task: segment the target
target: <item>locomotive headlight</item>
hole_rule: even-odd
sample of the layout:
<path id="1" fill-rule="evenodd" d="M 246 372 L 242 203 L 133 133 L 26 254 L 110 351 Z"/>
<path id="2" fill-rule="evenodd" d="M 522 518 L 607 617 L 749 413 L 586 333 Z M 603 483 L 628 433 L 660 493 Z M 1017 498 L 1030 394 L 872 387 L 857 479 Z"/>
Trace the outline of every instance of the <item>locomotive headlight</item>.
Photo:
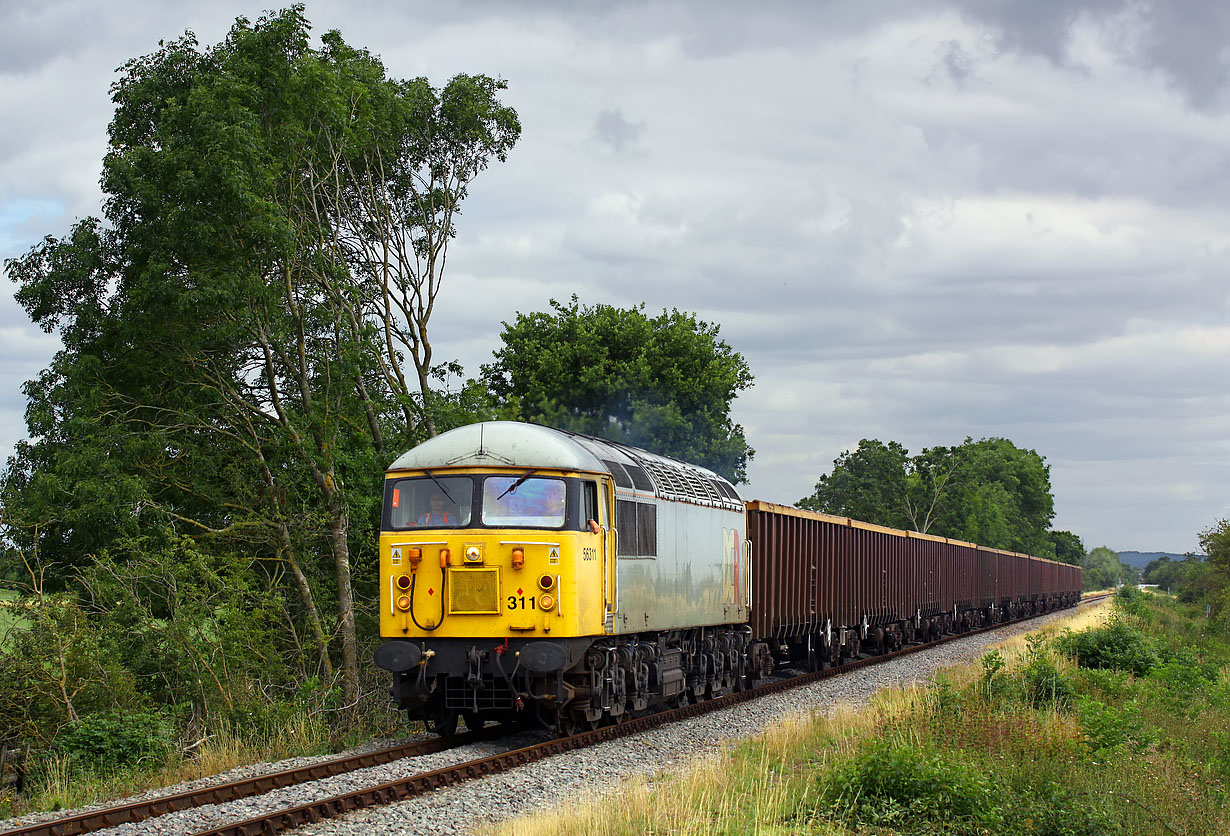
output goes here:
<path id="1" fill-rule="evenodd" d="M 555 579 L 552 575 L 544 574 L 538 580 L 538 584 L 543 591 L 549 591 L 555 586 Z"/>
<path id="2" fill-rule="evenodd" d="M 410 610 L 410 597 L 403 595 L 396 600 L 396 605 L 400 610 L 405 611 Z"/>
<path id="3" fill-rule="evenodd" d="M 477 563 L 482 561 L 482 553 L 481 548 L 477 545 L 470 545 L 465 548 L 464 555 L 464 560 L 469 563 Z"/>
<path id="4" fill-rule="evenodd" d="M 549 594 L 543 594 L 539 599 L 539 605 L 542 611 L 548 611 L 555 607 L 555 600 L 553 596 Z"/>
<path id="5" fill-rule="evenodd" d="M 406 590 L 410 588 L 411 584 L 411 578 L 407 575 L 402 574 L 396 578 L 396 586 L 402 590 Z"/>

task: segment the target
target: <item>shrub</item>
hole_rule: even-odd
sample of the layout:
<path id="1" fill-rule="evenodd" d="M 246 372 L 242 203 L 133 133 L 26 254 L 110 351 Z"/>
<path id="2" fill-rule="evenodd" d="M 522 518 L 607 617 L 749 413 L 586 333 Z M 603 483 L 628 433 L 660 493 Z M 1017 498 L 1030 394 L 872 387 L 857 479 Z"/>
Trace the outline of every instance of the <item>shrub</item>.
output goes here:
<path id="1" fill-rule="evenodd" d="M 1106 668 L 1129 672 L 1139 676 L 1147 674 L 1159 661 L 1158 653 L 1153 643 L 1138 629 L 1117 618 L 1113 618 L 1103 626 L 1076 633 L 1068 632 L 1056 639 L 1059 649 L 1073 657 L 1079 666 L 1087 668 Z"/>
<path id="2" fill-rule="evenodd" d="M 879 739 L 857 750 L 853 757 L 824 776 L 822 790 L 835 817 L 846 822 L 891 827 L 902 832 L 928 832 L 930 824 L 943 824 L 945 833 L 980 833 L 1001 823 L 996 788 L 987 776 L 952 753 Z"/>
<path id="3" fill-rule="evenodd" d="M 1105 704 L 1097 700 L 1081 697 L 1078 703 L 1079 724 L 1089 750 L 1096 752 L 1124 746 L 1134 751 L 1142 750 L 1154 741 L 1155 735 L 1142 718 L 1135 701 L 1130 701 L 1120 708 Z"/>
<path id="4" fill-rule="evenodd" d="M 1007 664 L 1003 654 L 998 650 L 993 650 L 981 656 L 980 661 L 983 671 L 981 679 L 984 692 L 988 698 L 993 698 L 1003 694 L 1005 690 L 1007 679 L 1003 672 Z"/>
<path id="5" fill-rule="evenodd" d="M 1072 686 L 1055 665 L 1041 637 L 1037 636 L 1027 636 L 1028 648 L 1025 664 L 1021 671 L 1025 700 L 1032 708 L 1040 708 L 1048 706 L 1065 707 L 1069 705 L 1074 693 Z"/>
<path id="6" fill-rule="evenodd" d="M 1103 812 L 1091 807 L 1088 798 L 1052 786 L 1043 794 L 1025 796 L 1014 800 L 1012 821 L 1017 823 L 1011 833 L 1027 833 L 1036 836 L 1108 836 L 1123 832 L 1122 827 Z"/>
<path id="7" fill-rule="evenodd" d="M 1120 587 L 1116 595 L 1114 604 L 1126 614 L 1142 618 L 1147 617 L 1148 613 L 1147 594 L 1136 587 L 1130 586 Z"/>
<path id="8" fill-rule="evenodd" d="M 56 747 L 75 762 L 88 769 L 107 769 L 133 765 L 143 760 L 161 764 L 174 747 L 176 735 L 175 725 L 164 715 L 146 712 L 128 713 L 104 712 L 86 717 L 65 727 L 56 740 Z"/>

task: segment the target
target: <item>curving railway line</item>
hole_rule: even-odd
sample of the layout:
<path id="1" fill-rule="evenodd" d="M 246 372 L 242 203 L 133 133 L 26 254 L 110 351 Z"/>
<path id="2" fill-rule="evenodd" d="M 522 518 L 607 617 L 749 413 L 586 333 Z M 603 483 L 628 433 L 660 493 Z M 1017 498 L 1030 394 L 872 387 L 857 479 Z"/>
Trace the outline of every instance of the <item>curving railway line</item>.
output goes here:
<path id="1" fill-rule="evenodd" d="M 683 720 L 922 651 L 944 643 L 1031 620 L 1023 618 L 965 631 L 870 657 L 776 681 L 721 697 L 633 718 L 615 724 L 415 774 L 384 783 L 239 820 L 198 832 L 193 836 L 252 836 L 274 834 L 362 809 L 394 803 L 457 784 L 510 770 L 542 759 Z M 459 735 L 452 739 L 432 738 L 217 785 L 75 814 L 0 831 L 0 836 L 74 836 L 156 818 L 176 811 L 252 797 L 297 784 L 305 783 L 407 758 L 431 754 L 506 735 L 508 730 L 495 727 Z M 1081 600 L 1082 605 L 1108 597 L 1102 595 Z"/>

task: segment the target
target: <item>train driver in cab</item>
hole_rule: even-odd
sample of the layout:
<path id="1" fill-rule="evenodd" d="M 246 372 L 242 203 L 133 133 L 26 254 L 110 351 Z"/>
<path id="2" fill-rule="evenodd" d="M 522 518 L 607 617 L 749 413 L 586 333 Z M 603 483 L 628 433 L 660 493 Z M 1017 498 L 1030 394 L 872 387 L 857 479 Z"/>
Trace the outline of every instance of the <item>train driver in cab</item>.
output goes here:
<path id="1" fill-rule="evenodd" d="M 456 517 L 455 512 L 450 513 L 446 508 L 446 498 L 440 490 L 433 490 L 429 497 L 430 508 L 422 513 L 417 521 L 417 525 L 452 525 L 456 523 Z"/>

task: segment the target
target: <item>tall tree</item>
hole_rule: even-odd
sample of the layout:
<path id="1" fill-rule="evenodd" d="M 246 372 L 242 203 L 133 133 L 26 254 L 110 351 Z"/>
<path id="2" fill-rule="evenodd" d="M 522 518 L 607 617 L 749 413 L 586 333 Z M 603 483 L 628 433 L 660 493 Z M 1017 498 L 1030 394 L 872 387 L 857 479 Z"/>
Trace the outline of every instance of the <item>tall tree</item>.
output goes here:
<path id="1" fill-rule="evenodd" d="M 743 428 L 729 418 L 733 399 L 752 384 L 752 374 L 744 358 L 718 337 L 719 327 L 675 310 L 651 317 L 640 307 L 624 309 L 602 304 L 583 307 L 575 295 L 567 306 L 551 299 L 552 312 L 519 313 L 513 323 L 504 323 L 501 348 L 495 352 L 495 362 L 483 367 L 484 379 L 502 404 L 526 420 L 605 437 L 706 466 L 734 481 L 745 481 L 747 463 L 754 453 L 744 438 Z"/>
<path id="2" fill-rule="evenodd" d="M 1086 555 L 1082 563 L 1083 571 L 1083 587 L 1086 591 L 1103 589 L 1122 584 L 1133 584 L 1137 582 L 1138 572 L 1135 568 L 1121 561 L 1117 553 L 1105 546 L 1101 546 L 1093 549 Z"/>
<path id="3" fill-rule="evenodd" d="M 1209 528 L 1199 533 L 1198 538 L 1201 547 L 1205 552 L 1208 569 L 1204 594 L 1216 608 L 1220 617 L 1224 622 L 1230 612 L 1230 517 L 1219 520 Z"/>
<path id="4" fill-rule="evenodd" d="M 1068 531 L 1052 530 L 1046 534 L 1054 546 L 1055 560 L 1073 565 L 1080 565 L 1086 553 L 1086 549 L 1080 537 Z"/>
<path id="5" fill-rule="evenodd" d="M 250 537 L 253 530 L 293 575 L 321 654 L 327 633 L 315 609 L 312 570 L 298 553 L 327 554 L 346 696 L 357 697 L 358 666 L 350 534 L 355 507 L 370 509 L 390 432 L 401 443 L 436 428 L 428 379 L 433 362 L 427 330 L 458 208 L 474 176 L 493 158 L 502 159 L 520 134 L 516 114 L 496 100 L 503 81 L 460 75 L 438 92 L 426 81 L 389 80 L 380 61 L 329 31 L 313 49 L 302 5 L 251 22 L 240 18 L 224 42 L 202 51 L 191 33 L 125 65 L 112 92 L 116 107 L 103 174 L 108 225 L 84 220 L 63 241 L 51 238 L 6 266 L 31 317 L 48 330 L 60 330 L 66 348 L 30 390 L 32 438 L 6 474 L 5 493 L 45 558 L 73 563 L 107 543 L 106 522 L 150 518 L 206 536 Z M 84 482 L 107 496 L 102 524 L 78 528 L 92 514 L 78 491 Z M 290 498 L 305 502 L 320 541 L 298 539 Z M 414 358 L 416 394 L 399 368 L 404 348 Z M 81 542 L 67 555 L 48 533 Z M 72 510 L 47 514 L 63 498 Z M 390 307 L 393 292 L 410 302 Z"/>
<path id="6" fill-rule="evenodd" d="M 907 509 L 909 462 L 908 451 L 899 442 L 862 439 L 855 451 L 843 451 L 834 462 L 833 472 L 821 476 L 812 495 L 799 500 L 798 505 L 803 508 L 852 518 L 901 529 L 913 527 Z"/>

